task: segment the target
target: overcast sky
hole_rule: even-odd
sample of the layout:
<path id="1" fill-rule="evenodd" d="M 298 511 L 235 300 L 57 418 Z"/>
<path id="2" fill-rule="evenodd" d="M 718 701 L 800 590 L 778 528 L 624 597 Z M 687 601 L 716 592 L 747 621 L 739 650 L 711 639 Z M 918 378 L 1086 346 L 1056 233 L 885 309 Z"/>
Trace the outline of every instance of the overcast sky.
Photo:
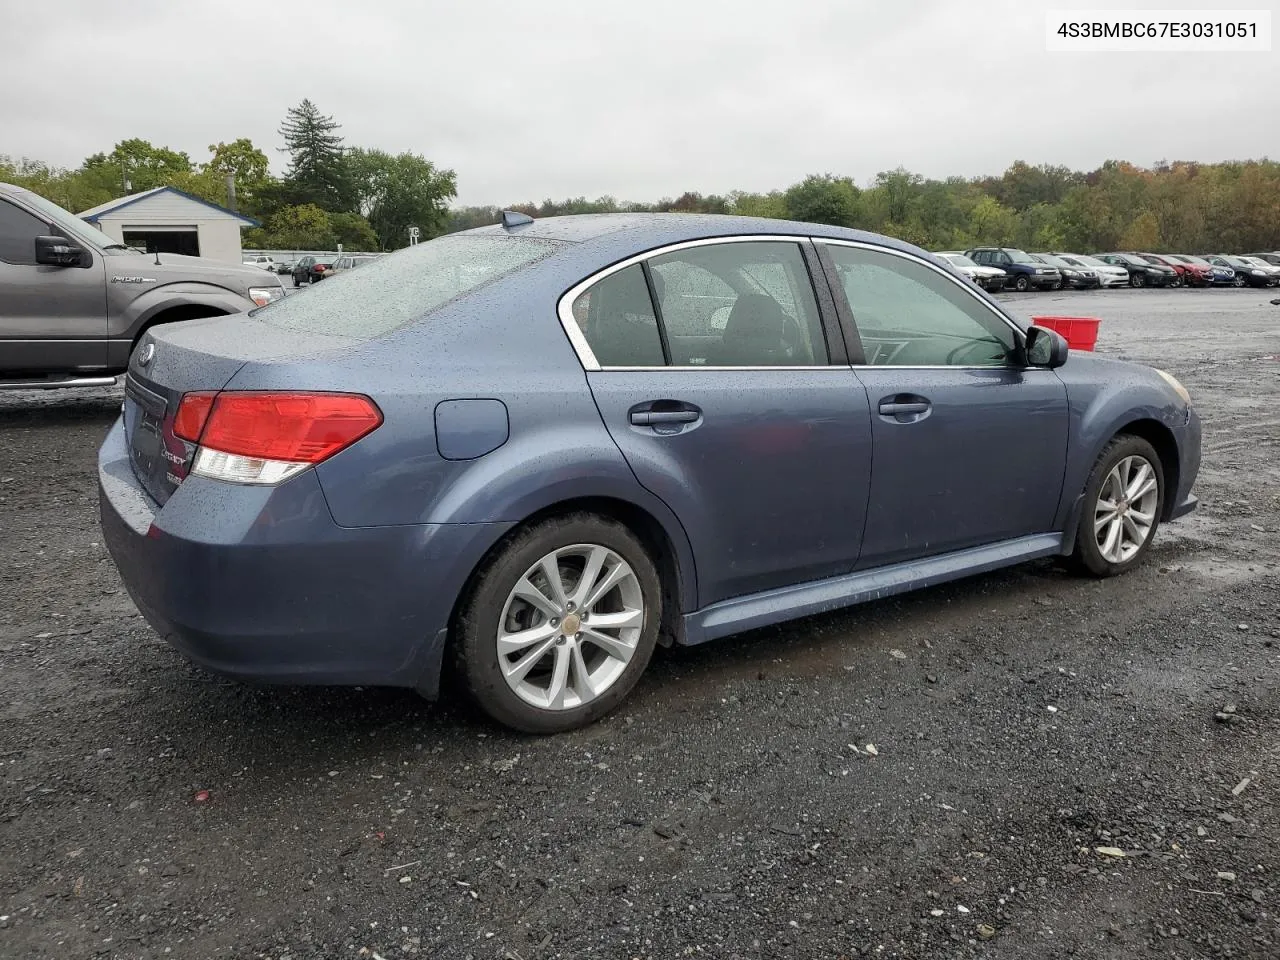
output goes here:
<path id="1" fill-rule="evenodd" d="M 927 0 L 548 0 L 221 2 L 199 0 L 0 0 L 5 37 L 0 73 L 0 152 L 70 166 L 131 136 L 208 159 L 207 145 L 247 135 L 284 171 L 277 130 L 287 108 L 307 96 L 342 123 L 347 144 L 418 153 L 458 173 L 458 204 L 497 204 L 581 195 L 647 201 L 693 189 L 705 193 L 782 188 L 812 172 L 838 172 L 864 184 L 879 171 L 901 166 L 932 177 L 999 173 L 1016 159 L 1090 168 L 1111 157 L 1147 164 L 1163 159 L 1224 160 L 1280 156 L 1280 53 L 1046 53 L 1045 10 L 1090 6 L 1089 2 Z M 1123 6 L 1276 8 L 1276 0 L 1146 4 L 1133 0 Z"/>

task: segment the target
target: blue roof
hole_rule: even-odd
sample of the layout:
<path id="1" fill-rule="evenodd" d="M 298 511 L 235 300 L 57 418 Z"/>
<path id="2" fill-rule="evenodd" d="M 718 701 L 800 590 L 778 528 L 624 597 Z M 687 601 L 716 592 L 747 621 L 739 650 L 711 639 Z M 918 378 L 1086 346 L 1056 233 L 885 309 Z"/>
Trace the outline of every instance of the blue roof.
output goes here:
<path id="1" fill-rule="evenodd" d="M 239 219 L 252 226 L 258 227 L 262 225 L 260 221 L 216 204 L 172 186 L 163 186 L 106 203 L 85 212 L 79 216 L 90 223 L 97 224 L 103 215 L 113 213 L 163 193 L 172 193 L 201 205 Z"/>
<path id="2" fill-rule="evenodd" d="M 618 213 L 573 215 L 535 219 L 533 223 L 505 229 L 500 225 L 483 226 L 466 232 L 537 238 L 582 244 L 595 248 L 628 249 L 634 253 L 687 240 L 744 235 L 767 235 L 821 237 L 858 241 L 930 257 L 927 251 L 891 237 L 855 229 L 778 219 L 711 214 L 656 213 Z"/>

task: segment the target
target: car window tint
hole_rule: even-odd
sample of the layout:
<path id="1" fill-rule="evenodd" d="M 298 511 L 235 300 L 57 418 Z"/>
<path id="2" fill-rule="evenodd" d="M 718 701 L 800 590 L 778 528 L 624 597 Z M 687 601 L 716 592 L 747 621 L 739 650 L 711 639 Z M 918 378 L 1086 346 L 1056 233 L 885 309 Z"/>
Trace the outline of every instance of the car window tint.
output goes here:
<path id="1" fill-rule="evenodd" d="M 251 316 L 272 325 L 313 332 L 360 339 L 377 337 L 420 319 L 447 302 L 552 254 L 561 245 L 556 241 L 506 236 L 454 234 L 417 244 L 380 259 L 360 271 L 352 271 L 342 283 L 321 283 L 303 296 L 283 298 L 251 312 Z"/>
<path id="2" fill-rule="evenodd" d="M 868 364 L 906 366 L 994 366 L 1007 364 L 1017 342 L 1008 325 L 953 281 L 929 267 L 906 258 L 882 252 L 832 245 L 829 249 L 861 339 Z"/>
<path id="3" fill-rule="evenodd" d="M 793 366 L 826 365 L 828 356 L 812 285 L 800 246 L 790 241 L 752 241 L 692 247 L 657 256 L 649 261 L 673 364 L 720 366 Z"/>
<path id="4" fill-rule="evenodd" d="M 35 241 L 37 237 L 48 235 L 49 229 L 47 223 L 6 201 L 0 201 L 0 259 L 12 264 L 35 264 Z"/>
<path id="5" fill-rule="evenodd" d="M 665 362 L 657 320 L 641 264 L 633 264 L 602 279 L 577 297 L 573 305 L 573 314 L 599 364 L 606 367 L 629 366 L 664 366 Z"/>

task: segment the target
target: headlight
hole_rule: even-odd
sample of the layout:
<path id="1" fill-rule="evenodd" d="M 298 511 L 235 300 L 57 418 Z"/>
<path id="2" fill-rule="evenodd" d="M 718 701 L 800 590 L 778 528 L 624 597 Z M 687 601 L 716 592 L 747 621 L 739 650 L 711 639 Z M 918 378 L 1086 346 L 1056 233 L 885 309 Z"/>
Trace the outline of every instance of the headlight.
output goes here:
<path id="1" fill-rule="evenodd" d="M 1256 276 L 1264 276 L 1263 271 L 1256 269 L 1250 271 L 1251 275 Z"/>
<path id="2" fill-rule="evenodd" d="M 1079 275 L 1077 271 L 1066 269 L 1065 268 L 1062 272 L 1064 276 L 1069 276 L 1074 277 Z"/>
<path id="3" fill-rule="evenodd" d="M 272 287 L 259 287 L 249 288 L 248 293 L 249 298 L 260 308 L 273 301 L 283 298 L 285 294 L 283 286 L 274 286 Z"/>
<path id="4" fill-rule="evenodd" d="M 1034 271 L 1035 274 L 1047 274 L 1048 270 L 1044 268 L 1035 268 Z"/>
<path id="5" fill-rule="evenodd" d="M 1161 376 L 1172 388 L 1185 403 L 1190 407 L 1191 401 L 1190 394 L 1182 384 L 1174 377 L 1170 374 L 1160 369 L 1155 369 L 1155 372 Z"/>

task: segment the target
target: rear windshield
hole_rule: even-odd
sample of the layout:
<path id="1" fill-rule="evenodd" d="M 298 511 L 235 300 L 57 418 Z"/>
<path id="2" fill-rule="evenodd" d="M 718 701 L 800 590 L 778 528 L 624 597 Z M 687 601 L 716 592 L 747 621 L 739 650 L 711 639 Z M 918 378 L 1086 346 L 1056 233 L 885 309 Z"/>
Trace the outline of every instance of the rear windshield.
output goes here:
<path id="1" fill-rule="evenodd" d="M 553 241 L 497 236 L 458 235 L 441 237 L 371 261 L 358 270 L 346 271 L 307 289 L 250 312 L 253 317 L 269 324 L 310 332 L 360 339 L 372 339 L 408 324 L 453 299 L 551 254 L 559 245 Z"/>

